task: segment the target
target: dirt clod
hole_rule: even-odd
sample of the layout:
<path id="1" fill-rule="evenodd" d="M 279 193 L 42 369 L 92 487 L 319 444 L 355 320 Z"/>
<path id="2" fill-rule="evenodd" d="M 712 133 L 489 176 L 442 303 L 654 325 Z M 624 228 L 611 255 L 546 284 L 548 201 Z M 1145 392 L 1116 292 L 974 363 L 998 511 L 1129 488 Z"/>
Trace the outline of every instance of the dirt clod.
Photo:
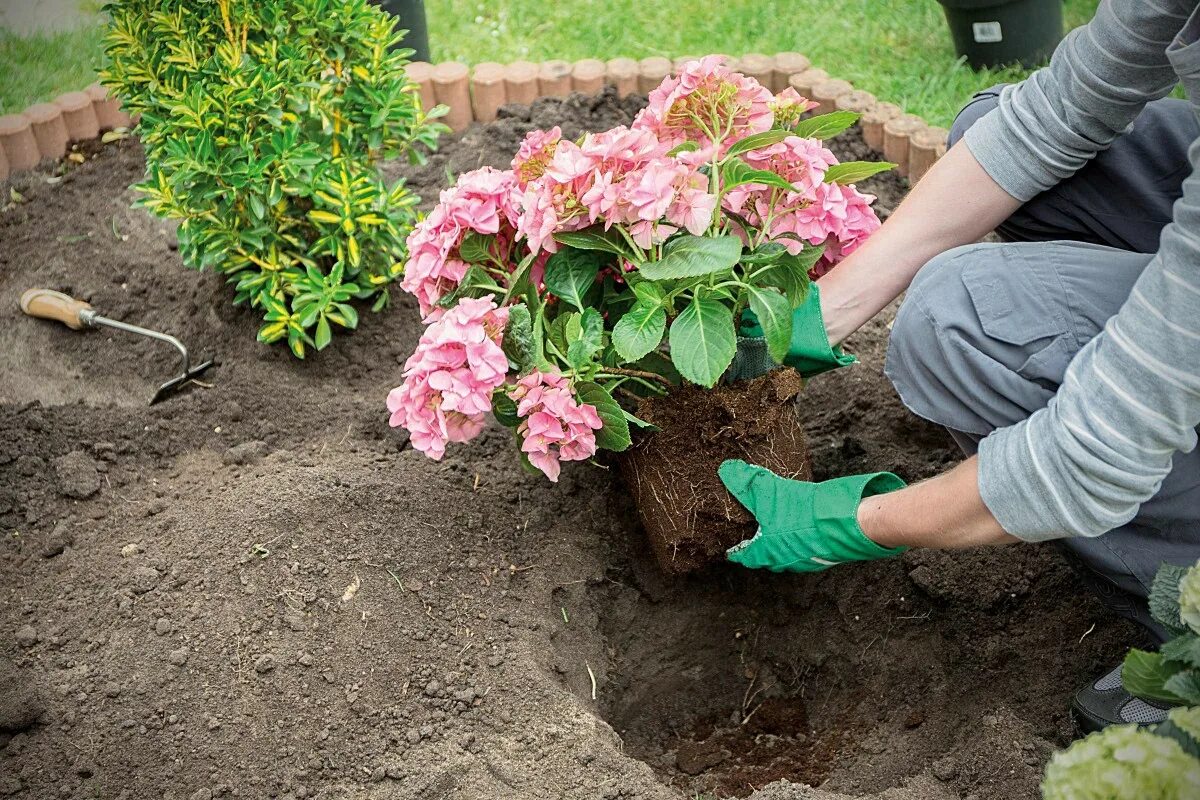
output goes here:
<path id="1" fill-rule="evenodd" d="M 54 460 L 54 468 L 60 492 L 67 497 L 77 499 L 86 499 L 100 490 L 100 476 L 94 460 L 83 451 L 74 450 Z"/>

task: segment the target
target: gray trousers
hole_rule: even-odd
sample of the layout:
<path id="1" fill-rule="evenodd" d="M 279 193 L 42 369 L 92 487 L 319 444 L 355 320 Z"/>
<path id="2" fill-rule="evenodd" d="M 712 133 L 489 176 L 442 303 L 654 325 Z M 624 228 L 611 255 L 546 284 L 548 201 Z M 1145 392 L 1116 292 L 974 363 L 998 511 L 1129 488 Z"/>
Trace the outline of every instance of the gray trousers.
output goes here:
<path id="1" fill-rule="evenodd" d="M 1186 149 L 1200 134 L 1200 125 L 1189 103 L 1165 98 L 1148 105 L 1131 130 L 1070 179 L 1028 201 L 996 230 L 1005 243 L 978 244 L 957 248 L 932 259 L 918 274 L 895 318 L 885 370 L 905 404 L 918 415 L 946 427 L 965 452 L 973 455 L 980 440 L 995 429 L 1015 424 L 1048 404 L 1058 388 L 1070 361 L 1127 299 L 1138 276 L 1151 259 L 1189 170 Z M 1190 453 L 1176 453 L 1171 472 L 1156 495 L 1142 506 L 1135 520 L 1100 537 L 1057 540 L 1085 580 L 1109 608 L 1141 624 L 1161 638 L 1162 632 L 1149 616 L 1145 603 L 1153 577 L 1161 563 L 1190 564 L 1200 558 L 1200 448 Z M 951 144 L 997 103 L 998 87 L 977 94 L 958 116 L 950 135 Z"/>

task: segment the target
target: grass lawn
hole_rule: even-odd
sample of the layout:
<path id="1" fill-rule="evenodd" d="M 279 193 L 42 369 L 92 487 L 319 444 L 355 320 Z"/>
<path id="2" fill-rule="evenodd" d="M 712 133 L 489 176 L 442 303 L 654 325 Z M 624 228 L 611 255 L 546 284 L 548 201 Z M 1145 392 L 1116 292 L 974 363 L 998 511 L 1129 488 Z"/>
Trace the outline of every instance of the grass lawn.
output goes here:
<path id="1" fill-rule="evenodd" d="M 973 91 L 1000 81 L 1019 79 L 1025 72 L 1016 69 L 976 73 L 956 63 L 940 6 L 933 0 L 729 0 L 718 3 L 696 0 L 655 3 L 642 0 L 609 0 L 605 2 L 528 0 L 426 0 L 434 60 L 490 61 L 564 59 L 693 55 L 711 52 L 729 53 L 799 51 L 809 56 L 814 64 L 937 124 L 948 124 L 962 101 Z M 97 31 L 81 31 L 22 39 L 0 32 L 0 60 L 8 73 L 0 80 L 0 112 L 7 113 L 60 92 L 85 87 L 102 56 Z M 1066 23 L 1070 28 L 1085 22 L 1094 11 L 1098 0 L 1065 0 Z"/>

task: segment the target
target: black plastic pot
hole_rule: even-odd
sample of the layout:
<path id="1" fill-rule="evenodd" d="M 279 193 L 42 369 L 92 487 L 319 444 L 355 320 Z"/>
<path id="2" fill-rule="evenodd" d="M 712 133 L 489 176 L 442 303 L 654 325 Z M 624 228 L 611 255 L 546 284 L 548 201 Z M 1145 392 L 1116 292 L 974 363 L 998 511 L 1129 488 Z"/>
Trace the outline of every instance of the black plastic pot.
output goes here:
<path id="1" fill-rule="evenodd" d="M 943 7 L 956 50 L 973 69 L 1012 64 L 1033 67 L 1045 62 L 1063 37 L 1062 0 L 937 0 Z"/>
<path id="2" fill-rule="evenodd" d="M 415 50 L 412 61 L 430 61 L 430 54 L 424 0 L 373 0 L 382 8 L 398 18 L 398 27 L 408 32 L 399 46 Z"/>

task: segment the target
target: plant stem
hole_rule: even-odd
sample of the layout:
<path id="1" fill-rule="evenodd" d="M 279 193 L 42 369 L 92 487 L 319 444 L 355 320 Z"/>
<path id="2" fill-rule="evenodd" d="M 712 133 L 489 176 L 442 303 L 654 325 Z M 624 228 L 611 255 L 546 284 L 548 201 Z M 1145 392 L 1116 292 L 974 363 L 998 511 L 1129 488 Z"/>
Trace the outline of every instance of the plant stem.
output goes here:
<path id="1" fill-rule="evenodd" d="M 649 380 L 660 382 L 665 386 L 669 388 L 673 388 L 673 384 L 665 377 L 657 373 L 647 371 L 613 367 L 611 368 L 605 368 L 604 374 L 618 376 L 624 376 Z"/>

